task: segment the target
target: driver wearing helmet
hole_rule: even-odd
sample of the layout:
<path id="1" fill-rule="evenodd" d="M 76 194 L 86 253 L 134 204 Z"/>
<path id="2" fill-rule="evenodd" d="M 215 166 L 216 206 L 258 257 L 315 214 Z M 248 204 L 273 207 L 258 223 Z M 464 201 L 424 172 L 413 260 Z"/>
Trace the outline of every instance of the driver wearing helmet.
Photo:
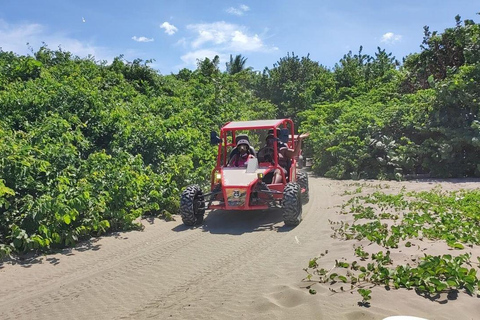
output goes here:
<path id="1" fill-rule="evenodd" d="M 249 142 L 245 139 L 240 139 L 237 143 L 236 147 L 238 150 L 230 160 L 228 164 L 229 167 L 246 167 L 249 158 L 254 157 L 251 153 L 251 147 Z"/>

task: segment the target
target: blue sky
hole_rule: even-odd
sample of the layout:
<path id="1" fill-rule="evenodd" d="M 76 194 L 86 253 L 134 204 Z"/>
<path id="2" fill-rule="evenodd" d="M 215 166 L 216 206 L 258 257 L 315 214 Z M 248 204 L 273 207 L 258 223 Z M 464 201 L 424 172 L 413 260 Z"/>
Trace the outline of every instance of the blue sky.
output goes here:
<path id="1" fill-rule="evenodd" d="M 455 25 L 455 15 L 479 22 L 480 1 L 475 0 L 371 1 L 348 0 L 244 1 L 139 0 L 133 1 L 86 0 L 80 1 L 58 0 L 0 0 L 0 46 L 3 51 L 12 51 L 18 54 L 31 54 L 29 47 L 35 51 L 45 42 L 51 50 L 60 47 L 81 57 L 92 55 L 98 60 L 112 61 L 114 57 L 121 55 L 128 61 L 154 59 L 153 67 L 163 74 L 175 73 L 182 68 L 196 69 L 196 60 L 220 55 L 220 66 L 223 71 L 230 55 L 242 54 L 247 60 L 246 65 L 261 71 L 266 67 L 270 68 L 281 58 L 292 52 L 299 56 L 310 54 L 310 58 L 331 69 L 349 51 L 356 53 L 362 44 L 364 53 L 373 55 L 378 46 L 392 53 L 399 60 L 411 53 L 419 52 L 425 24 L 440 32 Z"/>

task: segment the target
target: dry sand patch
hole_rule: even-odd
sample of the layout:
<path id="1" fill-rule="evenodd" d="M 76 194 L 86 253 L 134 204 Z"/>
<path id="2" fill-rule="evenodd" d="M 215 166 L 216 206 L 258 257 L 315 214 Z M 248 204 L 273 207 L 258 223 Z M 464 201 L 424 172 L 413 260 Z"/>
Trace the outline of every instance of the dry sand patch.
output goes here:
<path id="1" fill-rule="evenodd" d="M 345 220 L 349 217 L 339 215 L 340 207 L 349 196 L 344 193 L 356 189 L 353 181 L 339 181 L 310 177 L 310 202 L 304 206 L 304 221 L 295 228 L 284 228 L 280 212 L 273 211 L 251 212 L 211 212 L 207 214 L 204 226 L 196 228 L 185 228 L 180 220 L 167 222 L 159 220 L 144 221 L 145 231 L 121 233 L 99 238 L 62 252 L 20 261 L 7 261 L 0 265 L 0 319 L 257 319 L 380 319 L 394 315 L 412 315 L 429 319 L 477 319 L 480 312 L 480 299 L 460 293 L 455 299 L 433 302 L 405 289 L 387 291 L 380 287 L 373 288 L 371 306 L 367 308 L 358 306 L 359 297 L 357 293 L 332 293 L 327 285 L 315 285 L 317 294 L 311 295 L 306 288 L 304 269 L 310 259 L 327 250 L 328 254 L 321 260 L 327 265 L 334 265 L 336 259 L 349 259 L 353 257 L 352 242 L 333 238 L 329 220 Z M 403 187 L 413 191 L 430 190 L 439 183 L 444 190 L 472 189 L 480 187 L 479 180 L 434 180 L 398 182 L 364 181 L 363 193 L 378 189 L 377 185 L 389 185 L 382 191 L 395 193 Z M 430 254 L 453 253 L 443 242 L 423 241 L 420 245 Z M 424 253 L 414 246 L 395 253 L 395 259 L 405 260 Z M 472 253 L 480 255 L 478 248 L 469 249 Z"/>

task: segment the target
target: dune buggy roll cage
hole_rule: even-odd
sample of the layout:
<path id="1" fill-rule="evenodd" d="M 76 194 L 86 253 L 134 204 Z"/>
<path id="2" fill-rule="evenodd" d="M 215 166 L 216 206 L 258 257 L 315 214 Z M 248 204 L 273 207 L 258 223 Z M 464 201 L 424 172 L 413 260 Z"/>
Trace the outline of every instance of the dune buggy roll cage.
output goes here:
<path id="1" fill-rule="evenodd" d="M 282 177 L 282 183 L 269 183 L 268 185 L 261 181 L 268 173 L 272 179 L 274 171 L 283 167 L 279 163 L 278 154 L 279 150 L 278 143 L 274 143 L 272 147 L 273 151 L 273 158 L 259 163 L 258 158 L 254 159 L 255 165 L 253 170 L 249 172 L 249 166 L 245 169 L 230 167 L 228 165 L 232 152 L 237 145 L 237 137 L 242 140 L 246 136 L 245 132 L 249 132 L 251 138 L 247 138 L 251 144 L 252 133 L 258 139 L 261 144 L 256 151 L 260 151 L 263 146 L 263 142 L 267 135 L 271 134 L 275 137 L 276 141 L 282 141 L 288 148 L 295 149 L 294 126 L 292 119 L 277 119 L 273 120 L 261 120 L 228 122 L 221 128 L 219 136 L 213 132 L 211 134 L 211 143 L 218 145 L 217 159 L 216 164 L 211 173 L 211 192 L 203 195 L 207 201 L 206 208 L 213 208 L 222 209 L 235 207 L 226 201 L 222 204 L 217 205 L 212 203 L 218 194 L 222 194 L 224 200 L 229 198 L 229 192 L 233 191 L 246 192 L 247 196 L 254 192 L 253 188 L 255 187 L 255 193 L 268 195 L 263 204 L 254 204 L 249 201 L 236 207 L 244 210 L 261 209 L 276 207 L 280 207 L 284 189 L 287 182 L 296 180 L 296 171 L 293 169 L 287 170 L 288 178 L 284 170 L 278 170 Z M 258 175 L 259 184 L 254 180 L 243 186 L 240 178 L 250 174 Z M 240 175 L 233 178 L 234 182 L 225 185 L 226 174 L 230 179 L 236 171 Z M 294 158 L 290 163 L 290 168 L 295 168 L 296 162 Z M 261 190 L 257 190 L 260 186 Z"/>
<path id="2" fill-rule="evenodd" d="M 218 145 L 218 154 L 223 156 L 221 157 L 217 157 L 217 168 L 227 164 L 227 149 L 230 147 L 234 148 L 236 145 L 235 141 L 237 131 L 246 130 L 257 130 L 266 129 L 264 130 L 272 129 L 276 139 L 286 143 L 290 148 L 294 149 L 295 145 L 294 135 L 293 121 L 290 119 L 282 119 L 278 120 L 266 120 L 244 121 L 229 122 L 221 128 L 220 135 L 221 142 Z M 232 142 L 228 142 L 228 134 L 232 133 Z M 277 136 L 277 128 L 281 128 L 281 136 Z M 277 144 L 274 144 L 275 153 L 277 153 Z M 278 166 L 278 159 L 275 159 L 275 166 Z"/>
<path id="3" fill-rule="evenodd" d="M 250 210 L 281 209 L 283 218 L 286 225 L 298 225 L 302 219 L 302 205 L 308 202 L 308 177 L 304 172 L 297 173 L 295 158 L 291 159 L 291 150 L 281 155 L 285 156 L 280 159 L 279 152 L 285 148 L 295 150 L 294 154 L 298 153 L 294 131 L 294 122 L 290 119 L 237 121 L 226 123 L 220 130 L 219 136 L 215 131 L 210 133 L 211 143 L 218 146 L 217 160 L 211 174 L 211 185 L 210 192 L 204 193 L 199 185 L 190 185 L 182 193 L 180 199 L 180 214 L 185 225 L 190 226 L 202 223 L 206 209 L 213 209 L 243 211 Z M 237 148 L 238 144 L 245 144 L 256 145 L 259 149 L 259 155 L 252 147 L 245 165 L 228 166 L 233 153 L 245 155 L 245 153 Z M 264 145 L 264 141 L 271 135 L 276 139 L 276 143 Z"/>

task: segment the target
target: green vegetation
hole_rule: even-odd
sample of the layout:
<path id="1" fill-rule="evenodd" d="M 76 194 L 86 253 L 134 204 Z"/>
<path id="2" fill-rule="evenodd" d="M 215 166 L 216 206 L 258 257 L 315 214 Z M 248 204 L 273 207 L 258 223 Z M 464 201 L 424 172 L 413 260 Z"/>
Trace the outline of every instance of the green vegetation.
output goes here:
<path id="1" fill-rule="evenodd" d="M 351 284 L 349 290 L 357 290 L 362 297 L 361 305 L 367 305 L 371 297 L 371 290 L 364 288 L 373 285 L 379 285 L 387 287 L 413 289 L 423 295 L 434 296 L 438 293 L 455 290 L 464 290 L 471 295 L 479 295 L 480 279 L 477 275 L 477 268 L 480 268 L 480 256 L 472 262 L 470 253 L 464 253 L 457 256 L 446 254 L 439 256 L 423 254 L 423 257 L 413 258 L 407 263 L 392 260 L 392 252 L 399 253 L 402 246 L 412 247 L 415 242 L 420 250 L 424 240 L 442 240 L 453 249 L 459 250 L 480 245 L 480 231 L 479 227 L 480 217 L 480 190 L 449 192 L 444 192 L 438 187 L 428 192 L 403 192 L 393 195 L 377 191 L 367 196 L 354 196 L 343 206 L 340 214 L 353 217 L 353 224 L 331 221 L 334 237 L 346 240 L 365 240 L 369 243 L 376 243 L 387 250 L 370 253 L 366 251 L 363 245 L 353 247 L 355 256 L 361 261 L 336 261 L 335 266 L 331 271 L 320 267 L 319 261 L 325 254 L 311 260 L 306 271 L 308 280 L 333 285 L 338 282 Z M 342 290 L 330 289 L 335 292 L 346 291 L 341 286 Z"/>
<path id="2" fill-rule="evenodd" d="M 308 58 L 289 53 L 271 67 L 257 73 L 246 65 L 248 59 L 240 55 L 230 57 L 226 73 L 219 70 L 219 58 L 199 60 L 195 71 L 184 69 L 175 74 L 162 75 L 148 66 L 150 61 L 126 61 L 118 56 L 111 64 L 95 61 L 93 57 L 79 58 L 68 52 L 43 47 L 30 56 L 19 56 L 11 52 L 0 52 L 0 257 L 13 252 L 68 246 L 83 238 L 113 230 L 137 228 L 136 218 L 146 214 L 169 217 L 177 212 L 179 191 L 193 182 L 205 186 L 214 162 L 216 148 L 209 145 L 209 134 L 227 121 L 289 117 L 312 135 L 305 145 L 304 155 L 314 158 L 314 169 L 317 174 L 335 178 L 403 178 L 411 174 L 452 177 L 480 176 L 480 124 L 479 120 L 480 70 L 480 26 L 469 20 L 462 22 L 457 16 L 455 27 L 447 29 L 443 33 L 431 32 L 426 27 L 421 52 L 407 56 L 401 65 L 389 53 L 379 48 L 374 55 L 347 53 L 332 70 Z"/>
<path id="3" fill-rule="evenodd" d="M 351 199 L 344 205 L 349 211 L 342 211 L 343 214 L 353 214 L 355 222 L 351 225 L 344 224 L 335 231 L 335 235 L 347 239 L 368 240 L 388 248 L 397 248 L 401 240 L 420 237 L 432 240 L 445 240 L 448 246 L 453 248 L 464 249 L 464 244 L 469 246 L 480 245 L 480 230 L 479 226 L 480 218 L 480 190 L 445 193 L 438 187 L 429 192 L 411 193 L 402 192 L 396 195 L 388 195 L 381 192 L 377 192 L 365 197 L 358 196 Z M 382 222 L 384 220 L 394 220 L 393 224 L 389 225 Z"/>
<path id="4" fill-rule="evenodd" d="M 314 169 L 316 173 L 329 177 L 344 179 L 373 178 L 382 179 L 386 178 L 403 179 L 406 175 L 427 174 L 433 177 L 451 177 L 480 176 L 480 165 L 477 158 L 480 153 L 480 116 L 479 112 L 480 90 L 480 25 L 468 20 L 462 25 L 457 15 L 455 28 L 446 29 L 443 34 L 432 32 L 426 27 L 421 52 L 407 56 L 401 66 L 397 67 L 393 57 L 380 50 L 372 57 L 362 54 L 362 50 L 357 54 L 347 53 L 334 70 L 336 88 L 334 97 L 327 101 L 315 102 L 312 108 L 304 111 L 300 116 L 305 120 L 303 129 L 312 132 L 310 143 L 315 160 Z"/>
<path id="5" fill-rule="evenodd" d="M 68 52 L 50 50 L 44 46 L 32 57 L 25 57 L 6 52 L 0 52 L 0 210 L 0 257 L 13 252 L 68 246 L 83 238 L 101 234 L 108 230 L 126 230 L 140 227 L 134 220 L 145 214 L 168 216 L 177 212 L 179 191 L 187 184 L 207 182 L 214 161 L 216 148 L 209 145 L 209 132 L 231 119 L 272 118 L 275 112 L 273 105 L 257 98 L 240 83 L 247 75 L 230 76 L 219 72 L 215 64 L 207 60 L 200 62 L 198 71 L 181 70 L 178 75 L 162 76 L 140 61 L 129 63 L 117 58 L 109 65 L 71 56 Z"/>

